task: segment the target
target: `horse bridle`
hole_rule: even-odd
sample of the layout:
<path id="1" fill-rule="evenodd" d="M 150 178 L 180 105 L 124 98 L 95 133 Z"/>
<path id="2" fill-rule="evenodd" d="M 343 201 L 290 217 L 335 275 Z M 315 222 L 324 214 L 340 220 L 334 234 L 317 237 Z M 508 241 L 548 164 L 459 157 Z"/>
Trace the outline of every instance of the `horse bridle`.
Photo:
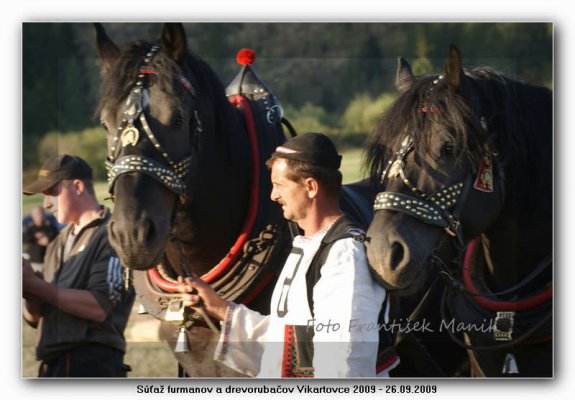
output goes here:
<path id="1" fill-rule="evenodd" d="M 163 148 L 155 136 L 146 119 L 145 110 L 149 102 L 149 96 L 146 75 L 156 74 L 151 64 L 153 59 L 160 50 L 160 45 L 154 45 L 146 55 L 139 69 L 135 83 L 126 101 L 123 120 L 112 139 L 113 143 L 109 150 L 106 165 L 108 172 L 108 179 L 109 191 L 113 198 L 113 186 L 119 176 L 125 173 L 140 173 L 151 177 L 156 180 L 179 197 L 179 206 L 185 203 L 185 195 L 186 187 L 185 178 L 189 172 L 193 157 L 191 153 L 176 163 Z M 165 163 L 156 160 L 142 155 L 129 155 L 117 158 L 121 149 L 119 146 L 125 147 L 130 145 L 135 146 L 139 140 L 140 131 L 134 123 L 139 120 L 141 128 L 144 132 L 156 151 L 161 155 Z M 184 276 L 190 276 L 185 267 L 184 254 L 181 240 L 176 237 L 174 228 L 171 233 L 172 239 L 178 243 L 180 273 Z M 194 100 L 195 92 L 191 83 L 183 75 L 176 75 L 176 80 Z M 215 332 L 219 332 L 207 315 L 202 305 L 198 305 L 197 311 L 206 322 L 209 328 Z M 202 125 L 197 112 L 194 110 L 194 128 L 197 134 L 202 131 Z M 126 268 L 127 274 L 125 281 L 129 282 L 129 270 Z"/>
<path id="2" fill-rule="evenodd" d="M 408 135 L 403 140 L 400 148 L 388 162 L 381 176 L 381 183 L 390 178 L 399 177 L 415 196 L 386 191 L 377 194 L 374 204 L 374 211 L 381 210 L 388 210 L 401 212 L 426 223 L 443 228 L 452 236 L 456 238 L 455 246 L 461 258 L 466 252 L 460 219 L 461 213 L 469 193 L 474 186 L 473 177 L 477 172 L 471 168 L 463 181 L 443 188 L 431 194 L 427 194 L 417 188 L 405 174 L 404 168 L 407 155 L 415 147 L 412 137 Z M 474 298 L 496 299 L 500 296 L 510 294 L 523 287 L 540 274 L 551 264 L 551 257 L 546 257 L 534 270 L 518 283 L 510 288 L 499 292 L 479 293 L 469 290 L 461 280 L 453 276 L 453 272 L 448 266 L 436 253 L 437 248 L 433 252 L 431 260 L 439 269 L 440 274 L 459 293 Z M 551 314 L 548 314 L 519 337 L 501 344 L 489 345 L 474 345 L 466 343 L 457 338 L 454 333 L 449 332 L 450 336 L 457 344 L 463 348 L 476 351 L 483 350 L 505 350 L 524 342 L 551 320 Z M 497 165 L 499 178 L 499 191 L 503 201 L 505 195 L 504 186 L 504 179 L 500 165 Z M 440 305 L 442 317 L 447 321 L 446 300 L 446 292 L 444 292 Z M 418 314 L 427 304 L 425 295 L 412 315 Z M 497 158 L 497 152 L 486 151 L 486 157 Z M 432 290 L 433 285 L 428 291 Z"/>
<path id="3" fill-rule="evenodd" d="M 455 238 L 459 246 L 463 246 L 464 240 L 460 219 L 462 210 L 466 202 L 467 197 L 473 185 L 473 172 L 468 173 L 465 180 L 442 188 L 430 194 L 423 192 L 412 183 L 406 175 L 404 169 L 408 153 L 414 149 L 414 142 L 411 136 L 407 135 L 402 142 L 400 148 L 388 162 L 386 167 L 382 173 L 381 180 L 382 185 L 388 178 L 399 177 L 414 195 L 388 191 L 377 193 L 374 203 L 374 211 L 383 210 L 389 210 L 404 213 L 425 223 L 444 228 L 447 233 Z"/>
<path id="4" fill-rule="evenodd" d="M 149 102 L 149 96 L 146 76 L 156 73 L 150 64 L 160 49 L 160 45 L 154 45 L 146 55 L 139 69 L 137 77 L 129 96 L 126 101 L 124 112 L 124 117 L 113 138 L 105 165 L 108 172 L 109 193 L 113 196 L 113 186 L 118 177 L 125 173 L 141 173 L 151 177 L 179 196 L 181 203 L 185 201 L 184 195 L 186 188 L 185 178 L 188 173 L 193 158 L 192 153 L 176 163 L 163 148 L 150 128 L 146 118 L 145 111 Z M 140 131 L 144 132 L 156 151 L 160 154 L 164 162 L 140 155 L 129 155 L 118 157 L 121 147 L 135 146 L 140 139 Z M 191 97 L 195 99 L 195 93 L 192 85 L 183 75 L 177 75 L 176 79 Z M 195 130 L 201 133 L 202 125 L 197 113 L 195 111 Z M 140 129 L 136 126 L 136 121 L 139 121 Z"/>

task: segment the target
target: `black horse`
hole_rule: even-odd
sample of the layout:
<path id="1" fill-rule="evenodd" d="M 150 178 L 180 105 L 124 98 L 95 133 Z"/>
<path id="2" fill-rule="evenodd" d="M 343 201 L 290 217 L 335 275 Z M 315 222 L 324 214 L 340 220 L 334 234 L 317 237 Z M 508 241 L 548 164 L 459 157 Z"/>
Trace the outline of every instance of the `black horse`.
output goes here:
<path id="1" fill-rule="evenodd" d="M 276 231 L 283 229 L 281 210 L 269 200 L 270 180 L 264 162 L 272 151 L 285 140 L 273 94 L 259 90 L 257 99 L 252 97 L 249 101 L 238 98 L 232 105 L 223 86 L 210 66 L 188 49 L 182 24 L 166 24 L 158 44 L 139 41 L 129 44 L 121 50 L 109 39 L 101 25 L 96 25 L 97 45 L 101 58 L 102 92 L 98 113 L 108 132 L 108 163 L 110 189 L 114 202 L 114 212 L 108 228 L 110 241 L 125 266 L 133 270 L 133 281 L 140 300 L 148 312 L 162 320 L 162 337 L 174 347 L 185 331 L 188 344 L 174 354 L 189 376 L 231 376 L 232 371 L 212 361 L 213 349 L 218 337 L 199 321 L 189 317 L 178 298 L 175 277 L 194 273 L 211 283 L 231 300 L 249 302 L 250 307 L 262 312 L 268 307 L 276 269 L 281 262 L 243 262 L 245 247 L 250 245 L 261 258 L 282 257 L 270 251 L 282 236 Z M 259 233 L 269 224 L 273 229 Z"/>
<path id="2" fill-rule="evenodd" d="M 424 290 L 436 276 L 442 277 L 447 287 L 440 303 L 431 305 L 443 315 L 437 330 L 449 333 L 452 339 L 469 352 L 473 376 L 550 376 L 552 372 L 551 312 L 552 306 L 552 98 L 550 90 L 512 80 L 485 66 L 464 71 L 459 50 L 451 45 L 442 75 L 414 77 L 408 63 L 400 57 L 397 78 L 401 95 L 379 122 L 370 140 L 366 163 L 372 178 L 384 190 L 376 196 L 374 219 L 368 231 L 371 241 L 368 248 L 368 258 L 382 284 L 399 294 L 408 295 Z"/>
<path id="3" fill-rule="evenodd" d="M 248 304 L 253 309 L 267 314 L 274 281 L 291 246 L 291 237 L 298 232 L 282 218 L 281 208 L 270 200 L 271 180 L 264 164 L 269 156 L 285 139 L 281 123 L 281 110 L 267 87 L 255 77 L 253 70 L 245 70 L 226 90 L 213 71 L 204 61 L 187 49 L 185 33 L 182 24 L 166 24 L 158 44 L 154 45 L 143 41 L 134 42 L 121 50 L 108 38 L 102 26 L 96 24 L 97 46 L 101 57 L 102 91 L 98 114 L 108 130 L 108 163 L 110 190 L 116 206 L 108 228 L 111 243 L 125 266 L 133 270 L 133 280 L 139 299 L 149 313 L 162 320 L 162 336 L 175 350 L 182 335 L 186 335 L 189 344 L 186 352 L 173 351 L 186 374 L 194 376 L 232 376 L 237 374 L 211 360 L 218 336 L 206 327 L 204 322 L 182 307 L 177 291 L 175 277 L 196 274 L 209 283 L 227 299 Z M 344 187 L 341 205 L 365 227 L 369 223 L 375 192 L 367 180 Z M 250 95 L 233 96 L 243 91 L 249 91 Z"/>

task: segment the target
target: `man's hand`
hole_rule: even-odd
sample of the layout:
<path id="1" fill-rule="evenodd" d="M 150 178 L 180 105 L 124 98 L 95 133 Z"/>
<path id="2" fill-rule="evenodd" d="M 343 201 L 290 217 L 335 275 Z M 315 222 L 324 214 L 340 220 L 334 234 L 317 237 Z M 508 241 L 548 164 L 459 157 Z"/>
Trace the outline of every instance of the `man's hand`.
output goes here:
<path id="1" fill-rule="evenodd" d="M 33 269 L 29 261 L 23 258 L 22 261 L 22 283 L 23 297 L 27 298 L 34 294 L 34 285 L 41 279 L 38 275 Z"/>
<path id="2" fill-rule="evenodd" d="M 225 318 L 225 314 L 230 302 L 222 299 L 220 295 L 213 290 L 210 285 L 206 283 L 199 278 L 195 277 L 186 277 L 185 281 L 181 276 L 177 278 L 180 285 L 179 290 L 185 306 L 196 308 L 203 305 L 207 314 L 211 317 L 221 321 Z"/>
<path id="3" fill-rule="evenodd" d="M 34 280 L 40 279 L 37 272 L 34 272 L 28 260 L 22 259 L 22 273 L 23 291 L 22 295 L 25 300 L 23 304 L 23 314 L 25 321 L 29 323 L 34 328 L 36 328 L 40 319 L 42 311 L 42 300 L 35 295 L 31 287 L 33 284 Z"/>
<path id="4" fill-rule="evenodd" d="M 55 284 L 46 282 L 35 273 L 27 260 L 22 259 L 22 281 L 23 297 L 27 300 L 30 305 L 45 302 L 50 304 L 65 312 L 81 318 L 88 319 L 100 323 L 104 322 L 107 317 L 107 313 L 98 302 L 94 296 L 89 290 L 66 288 L 59 287 Z"/>
<path id="5" fill-rule="evenodd" d="M 49 243 L 49 239 L 47 235 L 45 233 L 41 232 L 36 232 L 34 236 L 38 245 L 46 247 Z"/>

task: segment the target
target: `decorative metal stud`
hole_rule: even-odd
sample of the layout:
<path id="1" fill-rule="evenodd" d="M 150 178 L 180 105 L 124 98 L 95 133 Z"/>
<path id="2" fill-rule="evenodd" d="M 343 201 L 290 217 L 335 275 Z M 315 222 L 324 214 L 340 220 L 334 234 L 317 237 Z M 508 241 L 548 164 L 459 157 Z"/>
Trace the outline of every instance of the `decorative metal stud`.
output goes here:
<path id="1" fill-rule="evenodd" d="M 133 126 L 129 126 L 122 132 L 121 137 L 122 148 L 123 147 L 125 147 L 129 145 L 134 146 L 137 144 L 139 137 L 139 133 L 138 129 Z"/>

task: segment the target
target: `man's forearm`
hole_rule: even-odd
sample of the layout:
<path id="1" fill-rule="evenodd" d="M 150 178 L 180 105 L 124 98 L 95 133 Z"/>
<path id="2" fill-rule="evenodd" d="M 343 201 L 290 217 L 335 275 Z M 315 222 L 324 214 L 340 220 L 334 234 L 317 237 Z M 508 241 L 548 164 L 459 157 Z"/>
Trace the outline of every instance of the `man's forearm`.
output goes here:
<path id="1" fill-rule="evenodd" d="M 58 308 L 63 311 L 81 318 L 92 320 L 96 322 L 103 322 L 106 318 L 106 313 L 91 292 L 87 290 L 83 290 L 66 288 L 61 288 L 56 285 L 48 283 L 39 279 L 28 290 L 42 300 Z"/>

